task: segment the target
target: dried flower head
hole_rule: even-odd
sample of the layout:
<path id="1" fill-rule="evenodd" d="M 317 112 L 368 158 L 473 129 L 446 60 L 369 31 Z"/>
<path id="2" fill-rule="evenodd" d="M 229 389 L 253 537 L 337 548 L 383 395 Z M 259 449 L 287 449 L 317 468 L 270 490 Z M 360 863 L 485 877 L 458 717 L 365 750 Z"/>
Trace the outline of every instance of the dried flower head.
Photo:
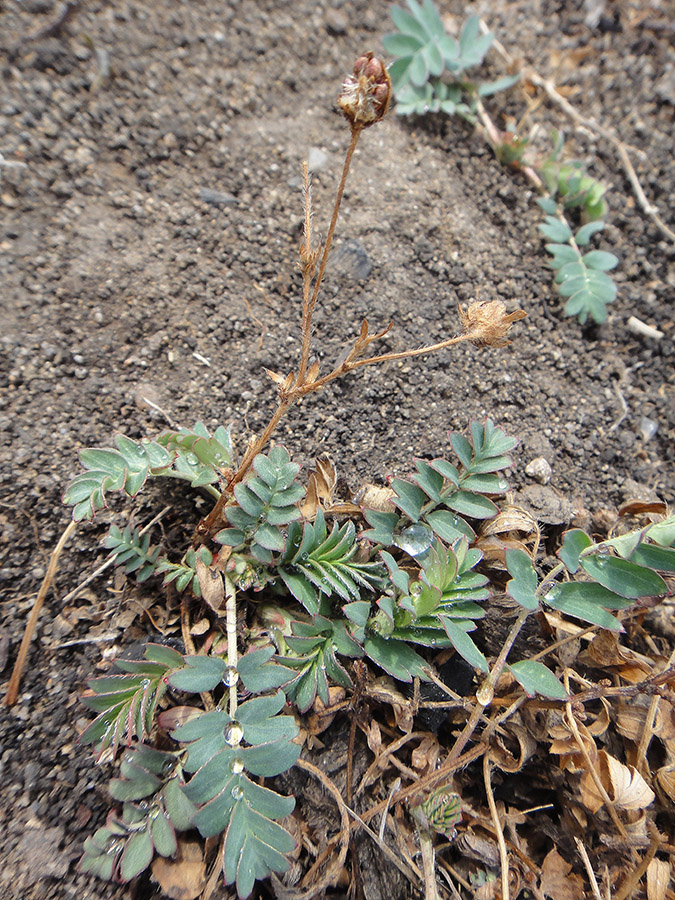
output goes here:
<path id="1" fill-rule="evenodd" d="M 387 110 L 391 95 L 391 80 L 383 62 L 368 51 L 358 58 L 354 65 L 352 74 L 346 77 L 337 101 L 340 108 L 352 127 L 366 128 L 374 124 L 383 118 Z"/>
<path id="2" fill-rule="evenodd" d="M 515 322 L 526 317 L 526 312 L 519 309 L 511 313 L 506 313 L 506 307 L 500 300 L 491 301 L 477 301 L 469 305 L 466 309 L 459 305 L 459 317 L 465 334 L 472 334 L 472 344 L 479 347 L 489 346 L 494 347 L 503 347 L 511 343 L 506 337 L 511 325 Z"/>

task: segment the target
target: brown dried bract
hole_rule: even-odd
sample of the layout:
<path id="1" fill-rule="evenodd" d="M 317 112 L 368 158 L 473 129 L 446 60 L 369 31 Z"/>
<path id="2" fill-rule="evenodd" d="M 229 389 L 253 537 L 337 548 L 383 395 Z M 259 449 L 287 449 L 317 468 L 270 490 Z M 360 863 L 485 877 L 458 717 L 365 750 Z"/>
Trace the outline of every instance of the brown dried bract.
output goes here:
<path id="1" fill-rule="evenodd" d="M 511 325 L 515 322 L 526 317 L 526 312 L 519 309 L 511 313 L 506 313 L 506 307 L 500 300 L 491 301 L 477 301 L 469 305 L 466 309 L 459 305 L 459 315 L 463 330 L 468 335 L 472 335 L 472 343 L 479 347 L 489 346 L 497 348 L 507 346 L 512 341 L 505 339 Z"/>
<path id="2" fill-rule="evenodd" d="M 353 127 L 366 128 L 381 120 L 387 111 L 391 95 L 391 80 L 383 62 L 368 51 L 358 58 L 354 65 L 352 74 L 346 77 L 337 101 L 342 112 Z"/>

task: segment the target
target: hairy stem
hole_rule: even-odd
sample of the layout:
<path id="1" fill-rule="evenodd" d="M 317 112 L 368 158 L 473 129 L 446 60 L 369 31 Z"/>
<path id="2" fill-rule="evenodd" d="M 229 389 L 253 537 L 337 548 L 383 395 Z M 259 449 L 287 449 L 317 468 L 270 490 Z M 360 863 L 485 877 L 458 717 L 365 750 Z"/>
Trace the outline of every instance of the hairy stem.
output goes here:
<path id="1" fill-rule="evenodd" d="M 228 667 L 232 670 L 236 669 L 238 661 L 237 634 L 236 589 L 229 577 L 225 576 L 224 580 L 226 597 L 226 623 Z M 230 677 L 229 693 L 229 717 L 234 720 L 237 708 L 237 682 Z"/>
<path id="2" fill-rule="evenodd" d="M 351 131 L 351 140 L 346 154 L 341 177 L 338 187 L 332 215 L 313 291 L 304 311 L 303 318 L 301 361 L 295 385 L 303 384 L 309 358 L 311 338 L 311 323 L 316 302 L 324 274 L 334 234 L 344 190 L 352 159 L 363 127 L 353 125 Z"/>

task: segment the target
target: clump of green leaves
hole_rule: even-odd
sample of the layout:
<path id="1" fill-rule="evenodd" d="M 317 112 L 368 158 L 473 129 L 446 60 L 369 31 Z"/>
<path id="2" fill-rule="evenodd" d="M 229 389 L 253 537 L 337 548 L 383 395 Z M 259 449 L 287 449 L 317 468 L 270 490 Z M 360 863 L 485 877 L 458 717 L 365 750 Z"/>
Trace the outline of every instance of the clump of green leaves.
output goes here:
<path id="1" fill-rule="evenodd" d="M 558 292 L 566 298 L 565 313 L 578 318 L 581 325 L 590 318 L 599 324 L 607 319 L 607 305 L 615 299 L 618 289 L 608 272 L 618 265 L 618 258 L 607 251 L 585 250 L 593 235 L 603 229 L 607 206 L 604 196 L 606 188 L 586 172 L 581 163 L 560 160 L 563 143 L 562 136 L 555 136 L 555 147 L 549 158 L 540 166 L 525 163 L 527 140 L 520 137 L 511 129 L 500 135 L 482 107 L 481 99 L 511 86 L 518 81 L 518 75 L 510 75 L 491 82 L 475 83 L 467 79 L 466 70 L 481 64 L 494 39 L 493 33 L 481 33 L 479 17 L 471 15 L 464 24 L 458 41 L 448 33 L 432 0 L 407 0 L 409 11 L 393 5 L 390 12 L 397 31 L 383 38 L 383 46 L 394 58 L 390 71 L 399 115 L 438 113 L 459 116 L 474 124 L 481 122 L 499 160 L 504 164 L 526 172 L 546 195 L 537 201 L 547 216 L 540 229 L 547 241 Z M 573 229 L 571 216 L 581 220 Z"/>
<path id="2" fill-rule="evenodd" d="M 414 0 L 407 0 L 409 11 L 393 5 L 390 12 L 397 31 L 384 37 L 382 41 L 385 50 L 395 58 L 389 71 L 397 101 L 396 112 L 401 115 L 441 112 L 451 115 L 456 114 L 473 123 L 476 119 L 476 100 L 512 86 L 519 80 L 519 75 L 508 76 L 492 82 L 475 83 L 467 78 L 466 70 L 481 65 L 495 35 L 481 33 L 479 18 L 471 15 L 465 23 L 458 40 L 447 32 L 435 4 L 429 0 L 419 3 Z"/>
<path id="3" fill-rule="evenodd" d="M 586 173 L 581 163 L 558 161 L 563 142 L 561 136 L 556 139 L 555 151 L 539 170 L 549 195 L 537 201 L 547 217 L 539 229 L 548 242 L 545 247 L 552 257 L 550 264 L 555 273 L 555 280 L 559 293 L 567 299 L 565 314 L 576 317 L 582 326 L 589 318 L 600 324 L 607 319 L 607 305 L 616 298 L 617 286 L 608 273 L 618 265 L 618 258 L 610 252 L 598 250 L 585 250 L 594 235 L 605 228 L 604 218 L 608 208 L 604 196 L 606 187 Z M 582 222 L 574 231 L 571 218 L 576 215 Z"/>
<path id="4" fill-rule="evenodd" d="M 240 897 L 249 896 L 255 880 L 286 869 L 294 841 L 278 821 L 290 813 L 294 802 L 251 779 L 279 775 L 295 763 L 301 750 L 293 717 L 283 712 L 287 703 L 303 714 L 319 699 L 328 706 L 330 684 L 352 688 L 352 661 L 364 659 L 402 683 L 433 678 L 435 651 L 452 649 L 490 680 L 490 664 L 471 636 L 495 587 L 480 569 L 482 554 L 474 544 L 476 523 L 494 518 L 499 512 L 492 498 L 508 490 L 502 471 L 510 466 L 515 441 L 489 420 L 473 424 L 468 435 L 453 433 L 449 439 L 457 460 L 418 460 L 412 477 L 392 479 L 392 510 L 363 510 L 367 528 L 349 521 L 329 527 L 320 505 L 313 519 L 304 518 L 299 505 L 305 494 L 299 470 L 283 447 L 258 455 L 225 510 L 232 527 L 218 532 L 202 560 L 214 577 L 221 577 L 217 546 L 226 551 L 225 577 L 233 593 L 267 589 L 267 601 L 248 624 L 249 650 L 232 667 L 221 641 L 199 654 L 185 656 L 172 648 L 148 644 L 142 660 L 117 660 L 118 673 L 92 680 L 84 703 L 98 713 L 80 739 L 94 745 L 99 756 L 135 739 L 123 755 L 119 777 L 111 782 L 111 796 L 124 804 L 86 844 L 81 868 L 105 878 L 132 879 L 149 865 L 154 855 L 173 856 L 180 832 L 195 827 L 205 839 L 225 832 L 223 870 L 227 883 L 236 884 Z M 507 593 L 527 616 L 547 608 L 615 632 L 623 628 L 616 615 L 645 597 L 665 595 L 667 587 L 658 571 L 675 572 L 675 517 L 625 536 L 598 543 L 578 528 L 564 534 L 557 566 L 542 577 L 528 553 L 519 549 L 506 549 Z M 539 661 L 525 659 L 506 666 L 526 693 L 564 701 L 568 694 L 553 669 Z M 130 530 L 112 528 L 122 567 L 147 579 L 150 566 L 160 575 L 167 569 Z M 424 811 L 430 827 L 450 836 L 460 813 L 455 794 L 427 801 Z M 190 705 L 158 712 L 169 701 L 168 688 L 187 696 L 211 693 L 213 710 Z M 157 723 L 168 732 L 177 749 L 153 748 Z M 228 691 L 241 684 L 248 699 L 227 711 Z M 135 549 L 140 565 L 131 565 Z"/>
<path id="5" fill-rule="evenodd" d="M 167 558 L 140 530 L 113 526 L 105 542 L 116 562 L 145 581 L 156 575 L 198 598 L 203 592 L 211 630 L 194 654 L 149 643 L 142 659 L 118 660 L 115 673 L 91 680 L 84 703 L 97 714 L 80 739 L 93 745 L 99 761 L 113 757 L 124 742 L 119 776 L 111 781 L 110 794 L 121 805 L 86 843 L 81 869 L 107 879 L 128 881 L 145 871 L 155 857 L 173 857 L 186 830 L 196 829 L 206 841 L 221 834 L 220 867 L 241 898 L 249 897 L 256 881 L 287 870 L 295 842 L 283 824 L 295 804 L 260 781 L 285 773 L 302 753 L 296 716 L 312 709 L 318 700 L 328 707 L 332 683 L 349 691 L 367 664 L 401 682 L 437 680 L 436 650 L 463 657 L 485 681 L 471 717 L 477 723 L 501 672 L 510 644 L 492 666 L 473 637 L 493 591 L 504 589 L 484 572 L 475 530 L 498 514 L 495 498 L 504 493 L 515 440 L 488 419 L 450 437 L 452 459 L 417 460 L 411 477 L 392 479 L 390 507 L 341 518 L 330 514 L 332 504 L 306 503 L 300 468 L 282 446 L 264 452 L 277 425 L 295 402 L 354 369 L 449 348 L 463 340 L 502 347 L 510 324 L 520 317 L 493 300 L 488 318 L 467 316 L 463 334 L 414 350 L 371 355 L 370 346 L 388 331 L 371 334 L 366 320 L 346 356 L 326 375 L 310 357 L 313 312 L 330 247 L 349 164 L 361 132 L 380 118 L 387 104 L 389 83 L 382 62 L 367 54 L 359 58 L 340 95 L 352 136 L 325 245 L 312 246 L 309 178 L 305 167 L 305 235 L 300 255 L 304 291 L 301 352 L 297 373 L 268 373 L 278 387 L 278 407 L 236 467 L 229 428 L 218 427 L 212 436 L 204 425 L 164 432 L 156 441 L 116 437 L 115 447 L 81 451 L 84 470 L 64 493 L 76 520 L 91 520 L 113 490 L 135 497 L 150 477 L 180 478 L 217 499 L 212 511 L 196 526 L 191 546 L 177 563 Z M 618 631 L 622 624 L 614 614 L 644 596 L 663 593 L 666 585 L 655 570 L 675 571 L 675 519 L 599 546 L 584 532 L 571 532 L 562 546 L 559 565 L 544 578 L 524 551 L 508 550 L 506 590 L 523 611 L 517 622 L 546 607 Z M 409 58 L 398 77 L 419 81 L 423 73 L 440 75 L 439 62 L 457 77 L 481 60 L 490 41 L 479 36 L 476 20 L 468 22 L 457 45 L 443 38 L 430 0 L 419 6 L 410 0 L 411 14 L 398 10 L 398 24 L 407 27 Z M 521 660 L 509 668 L 526 693 L 564 700 L 568 696 L 553 670 L 536 660 Z M 445 789 L 421 805 L 425 828 L 450 836 L 460 816 L 458 796 Z M 181 604 L 183 635 L 190 641 L 189 603 Z"/>
<path id="6" fill-rule="evenodd" d="M 192 431 L 185 429 L 164 432 L 156 441 L 145 439 L 137 441 L 118 434 L 115 439 L 116 448 L 84 449 L 80 454 L 81 462 L 86 471 L 72 480 L 63 497 L 65 503 L 73 506 L 74 521 L 89 519 L 97 511 L 107 507 L 106 492 L 123 492 L 130 497 L 136 496 L 149 478 L 168 477 L 186 480 L 194 487 L 203 487 L 214 497 L 220 497 L 220 491 L 214 486 L 222 482 L 224 469 L 232 465 L 232 451 L 230 430 L 220 427 L 212 437 L 203 424 L 199 422 Z"/>

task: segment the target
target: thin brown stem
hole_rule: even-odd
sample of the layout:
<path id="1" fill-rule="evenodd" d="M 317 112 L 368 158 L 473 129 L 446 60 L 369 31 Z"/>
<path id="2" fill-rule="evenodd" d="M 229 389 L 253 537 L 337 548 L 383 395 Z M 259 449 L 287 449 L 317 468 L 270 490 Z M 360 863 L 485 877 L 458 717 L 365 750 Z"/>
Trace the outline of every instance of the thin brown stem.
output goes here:
<path id="1" fill-rule="evenodd" d="M 523 625 L 531 610 L 523 609 L 514 623 L 508 636 L 494 665 L 477 694 L 478 703 L 474 708 L 468 722 L 456 742 L 443 768 L 452 766 L 456 762 L 465 746 L 472 736 L 483 714 L 486 707 L 490 705 L 494 696 L 494 689 L 505 664 L 508 655 Z"/>
<path id="2" fill-rule="evenodd" d="M 33 634 L 37 625 L 40 612 L 56 572 L 60 556 L 69 538 L 77 526 L 77 522 L 71 521 L 62 534 L 51 555 L 47 571 L 42 582 L 26 625 L 23 637 L 11 677 L 8 689 L 3 702 L 7 706 L 12 706 L 16 702 L 23 672 L 28 655 Z"/>
<path id="3" fill-rule="evenodd" d="M 293 388 L 291 392 L 294 396 L 302 396 L 322 389 L 325 385 L 339 377 L 361 367 L 410 358 L 428 354 L 447 348 L 466 341 L 475 340 L 480 337 L 480 332 L 469 332 L 434 344 L 411 350 L 386 353 L 363 359 L 352 360 L 348 359 L 343 362 L 331 372 L 314 382 Z"/>
<path id="4" fill-rule="evenodd" d="M 491 785 L 491 763 L 489 751 L 483 756 L 483 774 L 487 800 L 490 811 L 499 848 L 501 875 L 501 882 L 502 896 L 503 900 L 509 900 L 510 895 L 509 888 L 509 871 L 507 850 L 502 827 L 500 822 L 495 800 Z"/>
<path id="5" fill-rule="evenodd" d="M 334 234 L 346 181 L 353 156 L 363 127 L 354 124 L 351 131 L 351 140 L 346 154 L 341 178 L 338 187 L 332 215 L 313 291 L 307 307 L 306 314 L 303 318 L 303 326 L 301 360 L 296 385 L 302 384 L 309 359 L 311 336 L 311 322 L 316 302 L 323 278 Z"/>

